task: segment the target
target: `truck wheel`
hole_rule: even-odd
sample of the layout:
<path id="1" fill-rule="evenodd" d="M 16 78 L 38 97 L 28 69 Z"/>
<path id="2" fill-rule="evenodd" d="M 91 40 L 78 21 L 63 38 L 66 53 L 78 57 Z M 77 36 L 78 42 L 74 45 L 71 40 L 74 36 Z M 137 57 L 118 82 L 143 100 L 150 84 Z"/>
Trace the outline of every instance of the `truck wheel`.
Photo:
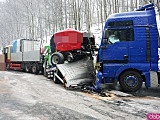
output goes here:
<path id="1" fill-rule="evenodd" d="M 125 92 L 134 92 L 140 89 L 142 85 L 143 81 L 142 77 L 138 72 L 134 71 L 128 71 L 124 72 L 120 77 L 120 80 L 119 81 L 120 85 Z"/>
<path id="2" fill-rule="evenodd" d="M 29 64 L 25 64 L 25 70 L 26 72 L 30 72 L 31 70 L 31 65 Z"/>
<path id="3" fill-rule="evenodd" d="M 33 63 L 32 66 L 32 73 L 34 74 L 38 74 L 39 72 L 39 68 L 37 64 L 35 63 Z"/>
<path id="4" fill-rule="evenodd" d="M 52 54 L 51 57 L 51 61 L 52 65 L 59 64 L 63 64 L 64 62 L 64 58 L 63 54 L 59 52 L 56 52 Z"/>
<path id="5" fill-rule="evenodd" d="M 71 53 L 67 55 L 67 61 L 69 62 L 73 62 L 73 58 L 74 59 L 72 54 Z"/>

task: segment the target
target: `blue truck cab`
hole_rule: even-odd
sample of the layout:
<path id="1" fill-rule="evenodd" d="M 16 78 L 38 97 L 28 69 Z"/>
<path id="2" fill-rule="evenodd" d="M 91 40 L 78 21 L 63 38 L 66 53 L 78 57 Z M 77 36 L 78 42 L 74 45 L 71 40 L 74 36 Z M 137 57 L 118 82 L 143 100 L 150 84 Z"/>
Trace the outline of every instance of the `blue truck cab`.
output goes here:
<path id="1" fill-rule="evenodd" d="M 113 14 L 107 18 L 104 28 L 101 43 L 98 52 L 97 62 L 101 63 L 100 64 L 100 68 L 97 74 L 98 80 L 99 82 L 107 84 L 119 82 L 121 87 L 124 91 L 131 92 L 139 90 L 144 82 L 147 88 L 151 86 L 150 75 L 150 71 L 158 72 L 158 32 L 156 20 L 155 7 L 153 3 L 151 3 L 131 12 L 117 13 Z"/>

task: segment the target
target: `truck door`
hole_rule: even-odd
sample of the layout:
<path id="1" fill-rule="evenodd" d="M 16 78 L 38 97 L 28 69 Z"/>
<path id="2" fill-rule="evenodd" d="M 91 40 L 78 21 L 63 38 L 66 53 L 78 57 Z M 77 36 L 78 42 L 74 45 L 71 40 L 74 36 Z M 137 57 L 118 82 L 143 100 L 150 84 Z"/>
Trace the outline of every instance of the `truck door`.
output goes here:
<path id="1" fill-rule="evenodd" d="M 133 39 L 133 29 L 131 28 L 124 28 L 122 29 L 108 29 L 105 33 L 107 34 L 104 34 L 103 45 L 101 47 L 102 55 L 102 59 L 104 63 L 121 63 L 119 64 L 123 63 L 127 63 L 129 59 L 129 41 L 133 41 L 134 37 Z"/>

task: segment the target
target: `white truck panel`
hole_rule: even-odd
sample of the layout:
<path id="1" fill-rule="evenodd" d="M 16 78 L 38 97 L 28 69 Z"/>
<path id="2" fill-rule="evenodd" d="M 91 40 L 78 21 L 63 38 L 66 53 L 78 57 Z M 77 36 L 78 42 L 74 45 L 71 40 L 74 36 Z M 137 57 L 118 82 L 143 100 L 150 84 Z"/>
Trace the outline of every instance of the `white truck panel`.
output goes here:
<path id="1" fill-rule="evenodd" d="M 17 61 L 21 62 L 22 60 L 22 52 L 19 52 L 15 53 L 11 53 L 11 62 L 16 62 Z"/>
<path id="2" fill-rule="evenodd" d="M 40 41 L 24 40 L 23 41 L 23 52 L 32 51 L 39 50 L 40 48 Z"/>
<path id="3" fill-rule="evenodd" d="M 23 52 L 23 61 L 40 61 L 40 50 L 37 50 L 33 51 Z"/>
<path id="4" fill-rule="evenodd" d="M 17 42 L 17 46 L 16 53 L 11 53 L 11 61 L 14 62 L 23 62 L 36 61 L 40 61 L 40 56 L 41 58 L 40 53 L 40 40 L 36 40 L 22 39 L 18 39 Z"/>
<path id="5" fill-rule="evenodd" d="M 16 52 L 20 52 L 20 40 L 22 39 L 17 39 L 17 47 Z"/>

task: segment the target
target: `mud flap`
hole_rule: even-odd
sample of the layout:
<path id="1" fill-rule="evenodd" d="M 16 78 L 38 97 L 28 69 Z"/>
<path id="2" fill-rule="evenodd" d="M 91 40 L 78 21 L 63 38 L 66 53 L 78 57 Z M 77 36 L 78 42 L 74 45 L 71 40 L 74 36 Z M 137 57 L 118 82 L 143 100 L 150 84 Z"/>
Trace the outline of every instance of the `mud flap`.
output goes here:
<path id="1" fill-rule="evenodd" d="M 94 67 L 93 60 L 90 60 L 90 57 L 87 57 L 83 59 L 75 62 L 62 64 L 57 64 L 56 66 L 57 68 L 61 73 L 63 77 L 62 79 L 65 81 L 65 86 L 69 88 L 70 87 L 74 87 L 87 84 L 92 83 L 95 79 L 95 72 Z"/>
<path id="2" fill-rule="evenodd" d="M 158 83 L 160 86 L 160 71 L 157 72 L 158 79 Z"/>

